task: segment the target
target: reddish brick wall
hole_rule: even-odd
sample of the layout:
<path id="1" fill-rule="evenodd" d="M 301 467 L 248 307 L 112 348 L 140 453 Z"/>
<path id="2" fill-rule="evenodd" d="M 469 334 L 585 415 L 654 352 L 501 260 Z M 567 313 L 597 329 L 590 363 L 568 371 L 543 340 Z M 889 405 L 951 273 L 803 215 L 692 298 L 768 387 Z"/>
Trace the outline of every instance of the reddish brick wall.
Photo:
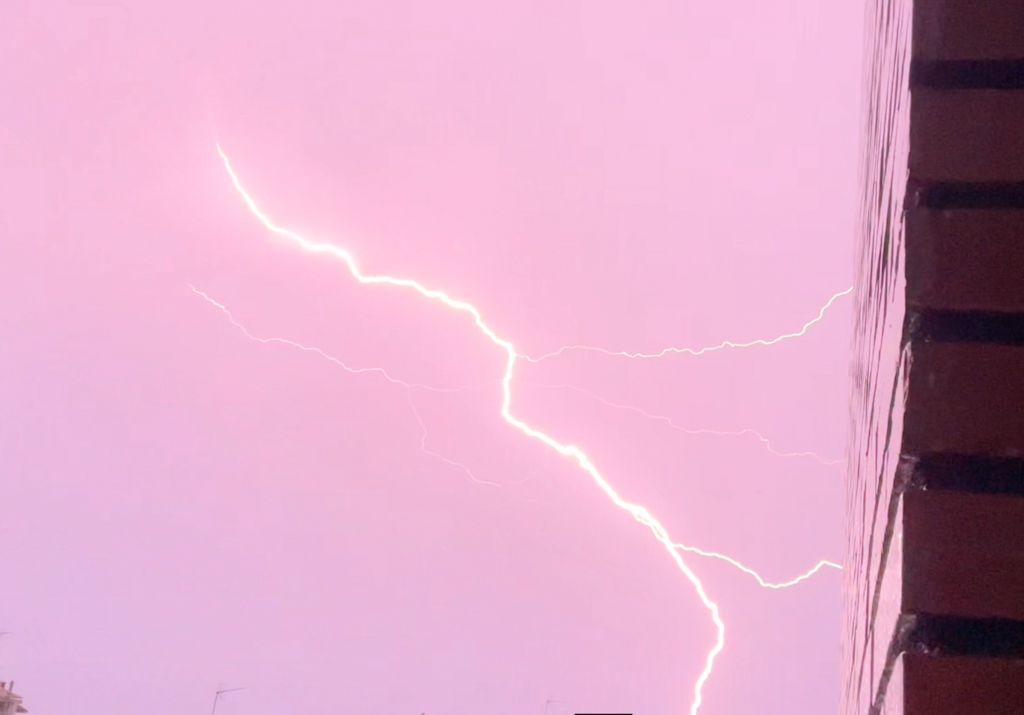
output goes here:
<path id="1" fill-rule="evenodd" d="M 904 495 L 902 605 L 905 612 L 980 618 L 1000 618 L 1024 620 L 1024 498 L 1006 498 L 1001 495 L 976 494 L 939 490 L 910 490 Z"/>
<path id="2" fill-rule="evenodd" d="M 886 39 L 869 38 L 869 62 L 865 202 L 857 291 L 859 297 L 854 419 L 848 490 L 849 543 L 845 581 L 843 715 L 1019 715 L 1024 713 L 1024 0 L 870 0 L 868 27 Z M 909 106 L 906 123 L 885 116 Z M 910 47 L 909 71 L 904 74 L 903 47 Z M 904 328 L 896 341 L 891 326 L 897 318 Z M 889 207 L 895 201 L 905 210 L 895 216 Z M 881 172 L 871 162 L 890 161 Z"/>
<path id="3" fill-rule="evenodd" d="M 1017 660 L 958 657 L 939 658 L 918 654 L 904 654 L 902 658 L 905 713 L 926 713 L 930 715 L 1019 715 L 1024 712 L 1024 661 Z"/>
<path id="4" fill-rule="evenodd" d="M 912 49 L 914 57 L 924 61 L 947 60 L 1015 60 L 1024 58 L 1024 34 L 1020 31 L 1024 24 L 1024 4 L 1010 0 L 917 0 L 914 14 Z"/>
<path id="5" fill-rule="evenodd" d="M 907 273 L 907 306 L 914 309 L 1024 312 L 1024 293 L 1020 285 L 1024 276 L 1024 210 L 934 210 L 917 208 L 908 210 L 906 217 L 906 229 L 915 239 L 906 246 L 906 261 L 914 270 Z"/>
<path id="6" fill-rule="evenodd" d="M 903 451 L 910 454 L 947 453 L 1017 457 L 1024 456 L 1024 352 L 1021 347 L 970 342 L 944 343 L 916 340 L 911 342 L 911 365 L 904 421 Z M 914 267 L 908 261 L 908 271 Z"/>

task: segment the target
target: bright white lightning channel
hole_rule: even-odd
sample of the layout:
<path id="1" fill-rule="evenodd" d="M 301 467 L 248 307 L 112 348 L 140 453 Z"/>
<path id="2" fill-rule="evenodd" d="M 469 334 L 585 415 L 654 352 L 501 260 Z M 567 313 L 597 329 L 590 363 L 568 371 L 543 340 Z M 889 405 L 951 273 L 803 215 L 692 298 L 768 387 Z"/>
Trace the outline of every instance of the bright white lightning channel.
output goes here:
<path id="1" fill-rule="evenodd" d="M 689 715 L 697 715 L 703 700 L 703 688 L 713 669 L 715 660 L 725 646 L 725 625 L 721 618 L 718 605 L 709 597 L 701 581 L 680 555 L 680 551 L 688 551 L 725 560 L 746 571 L 752 572 L 728 557 L 675 543 L 663 525 L 644 507 L 623 500 L 581 449 L 561 442 L 517 418 L 511 411 L 511 387 L 516 359 L 522 357 L 510 341 L 502 338 L 485 323 L 478 309 L 470 303 L 452 298 L 444 291 L 428 288 L 414 280 L 389 276 L 369 276 L 362 273 L 351 253 L 330 243 L 310 240 L 294 232 L 276 225 L 262 211 L 241 184 L 226 155 L 218 144 L 217 149 L 236 189 L 256 218 L 271 232 L 291 240 L 306 251 L 327 254 L 342 261 L 354 279 L 364 285 L 388 285 L 410 289 L 429 299 L 437 301 L 454 310 L 469 314 L 485 337 L 505 352 L 507 359 L 502 381 L 502 399 L 500 413 L 506 422 L 524 434 L 541 442 L 558 453 L 575 461 L 612 502 L 650 530 L 694 589 L 713 621 L 716 632 L 715 642 L 706 654 L 704 665 L 694 684 Z M 392 377 L 379 368 L 353 369 L 319 350 L 281 339 L 264 340 L 289 344 L 301 349 L 316 352 L 340 365 L 351 372 L 378 371 L 393 383 L 408 384 Z M 727 343 L 700 351 L 670 348 L 651 358 L 672 352 L 686 352 L 698 354 L 723 347 L 743 347 L 760 344 L 772 344 L 767 341 L 756 341 L 748 344 Z M 532 360 L 539 361 L 571 349 L 595 349 L 582 346 L 567 346 L 554 353 Z M 820 568 L 821 564 L 793 582 L 798 582 Z M 645 355 L 621 353 L 633 357 L 649 357 Z M 773 342 L 797 335 L 781 336 Z M 816 320 L 804 326 L 805 331 Z"/>
<path id="2" fill-rule="evenodd" d="M 405 387 L 410 407 L 421 431 L 420 448 L 423 453 L 463 472 L 476 484 L 500 487 L 504 485 L 479 478 L 464 464 L 448 458 L 427 448 L 428 431 L 421 415 L 412 398 L 412 387 L 438 392 L 459 392 L 468 388 L 439 388 L 407 382 L 388 375 L 382 368 L 353 368 L 317 347 L 309 346 L 283 338 L 264 338 L 253 335 L 232 313 L 226 306 L 194 286 L 190 286 L 192 291 L 227 316 L 230 323 L 249 339 L 260 344 L 281 344 L 314 354 L 341 367 L 351 374 L 378 373 L 388 381 Z M 774 590 L 788 588 L 802 582 L 824 568 L 842 569 L 842 565 L 826 560 L 821 560 L 809 570 L 787 581 L 775 583 L 769 581 L 752 568 L 729 556 L 676 542 L 675 548 L 704 557 L 720 560 L 753 577 L 761 587 Z M 686 430 L 675 425 L 669 418 L 649 415 L 638 408 L 611 403 L 588 391 L 569 385 L 563 386 L 579 390 L 610 406 L 635 410 L 646 416 L 667 421 L 671 426 L 691 434 L 708 434 L 736 436 L 751 433 L 767 444 L 767 439 L 752 430 L 746 430 L 729 432 L 705 430 Z M 781 453 L 771 450 L 769 445 L 769 451 L 780 457 L 799 457 L 809 453 Z M 522 480 L 509 484 L 519 485 L 535 477 L 539 469 Z"/>

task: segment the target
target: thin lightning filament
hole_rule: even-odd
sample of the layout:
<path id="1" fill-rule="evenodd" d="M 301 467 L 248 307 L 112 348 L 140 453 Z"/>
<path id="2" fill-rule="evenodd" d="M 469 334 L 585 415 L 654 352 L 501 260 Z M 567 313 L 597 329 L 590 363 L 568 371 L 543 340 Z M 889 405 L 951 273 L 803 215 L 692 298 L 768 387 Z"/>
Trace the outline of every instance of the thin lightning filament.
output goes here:
<path id="1" fill-rule="evenodd" d="M 724 341 L 716 345 L 700 348 L 676 347 L 667 347 L 655 353 L 646 353 L 622 351 L 613 351 L 598 347 L 583 345 L 562 346 L 558 350 L 536 357 L 523 356 L 527 361 L 535 363 L 558 356 L 566 352 L 579 350 L 597 352 L 607 355 L 635 359 L 657 359 L 672 354 L 685 354 L 697 356 L 729 348 L 746 348 L 760 346 L 769 346 L 805 335 L 808 329 L 822 320 L 826 311 L 840 298 L 853 292 L 853 286 L 833 295 L 823 306 L 815 317 L 806 322 L 798 331 L 781 335 L 771 339 L 761 339 L 745 342 Z"/>
<path id="2" fill-rule="evenodd" d="M 231 323 L 243 333 L 248 339 L 264 344 L 280 344 L 295 348 L 302 351 L 313 353 L 339 366 L 351 374 L 376 373 L 384 377 L 387 381 L 409 388 L 417 387 L 435 392 L 457 392 L 463 388 L 438 388 L 416 383 L 409 383 L 394 377 L 381 367 L 354 368 L 335 357 L 326 353 L 318 347 L 308 346 L 298 342 L 279 337 L 263 338 L 251 334 L 245 326 L 238 322 L 227 307 L 214 299 L 204 292 L 190 285 L 192 292 L 199 296 L 225 314 Z"/>
<path id="3" fill-rule="evenodd" d="M 750 435 L 756 438 L 770 454 L 782 458 L 810 458 L 825 466 L 837 466 L 846 464 L 843 460 L 832 460 L 826 459 L 814 452 L 809 451 L 797 452 L 781 452 L 775 449 L 769 439 L 756 430 L 750 428 L 734 430 L 688 429 L 677 424 L 670 417 L 652 414 L 636 406 L 616 403 L 606 399 L 589 390 L 570 384 L 555 384 L 531 383 L 543 387 L 568 389 L 584 394 L 605 405 L 617 409 L 633 412 L 651 420 L 665 423 L 673 429 L 689 435 L 739 436 Z"/>

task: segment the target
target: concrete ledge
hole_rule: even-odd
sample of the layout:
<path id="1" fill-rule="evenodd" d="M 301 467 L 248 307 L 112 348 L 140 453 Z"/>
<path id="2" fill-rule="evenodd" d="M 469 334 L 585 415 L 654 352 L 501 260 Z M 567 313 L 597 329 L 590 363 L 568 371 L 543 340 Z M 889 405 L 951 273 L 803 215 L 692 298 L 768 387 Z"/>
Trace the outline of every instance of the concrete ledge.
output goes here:
<path id="1" fill-rule="evenodd" d="M 903 513 L 903 612 L 978 618 L 997 618 L 1024 620 L 1024 498 L 1014 496 L 965 494 L 953 492 L 911 491 L 904 494 Z"/>
<path id="2" fill-rule="evenodd" d="M 962 311 L 927 309 L 915 309 L 907 311 L 908 327 L 908 335 L 911 340 L 939 343 L 986 343 L 1024 347 L 1024 313 L 992 311 Z"/>
<path id="3" fill-rule="evenodd" d="M 1024 497 L 1024 460 L 951 453 L 933 453 L 907 458 L 910 488 L 963 492 L 981 494 L 1003 494 Z"/>
<path id="4" fill-rule="evenodd" d="M 1003 89 L 1007 90 L 1024 89 L 1024 60 L 937 60 L 933 61 L 913 60 L 910 69 L 910 86 L 915 89 L 923 88 L 932 89 Z"/>
<path id="5" fill-rule="evenodd" d="M 1002 618 L 976 618 L 918 613 L 901 617 L 904 628 L 899 634 L 900 639 L 896 646 L 900 652 L 924 653 L 953 657 L 1000 658 L 1024 660 L 1024 621 Z"/>
<path id="6" fill-rule="evenodd" d="M 996 210 L 1011 209 L 1024 210 L 1024 181 L 1010 182 L 973 182 L 939 181 L 922 182 L 911 178 L 907 184 L 907 188 L 904 198 L 904 209 L 929 208 L 935 210 Z"/>

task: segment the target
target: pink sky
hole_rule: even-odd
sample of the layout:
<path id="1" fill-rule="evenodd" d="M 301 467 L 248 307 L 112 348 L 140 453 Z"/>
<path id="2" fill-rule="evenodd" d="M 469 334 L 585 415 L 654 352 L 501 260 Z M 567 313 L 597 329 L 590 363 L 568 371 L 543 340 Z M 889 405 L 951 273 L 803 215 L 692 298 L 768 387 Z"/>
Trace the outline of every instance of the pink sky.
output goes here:
<path id="1" fill-rule="evenodd" d="M 159 11 L 131 11 L 113 2 L 44 3 L 15 0 L 0 11 L 0 476 L 4 578 L 0 625 L 0 680 L 14 679 L 32 713 L 208 713 L 216 687 L 247 687 L 219 704 L 217 713 L 544 714 L 585 712 L 686 713 L 716 631 L 706 608 L 664 548 L 574 464 L 501 420 L 503 354 L 468 318 L 406 289 L 358 284 L 338 259 L 309 253 L 266 230 L 246 207 L 217 154 L 218 141 L 247 189 L 277 224 L 351 250 L 365 272 L 413 279 L 475 305 L 491 328 L 528 356 L 576 343 L 635 353 L 766 339 L 796 331 L 851 282 L 859 117 L 860 3 L 467 3 L 174 3 Z M 844 296 L 803 337 L 774 345 L 640 361 L 581 350 L 516 368 L 513 411 L 533 427 L 584 450 L 622 498 L 650 509 L 676 541 L 733 556 L 775 582 L 842 555 L 842 465 L 846 434 L 850 299 Z M 726 622 L 726 644 L 704 689 L 703 715 L 833 713 L 838 699 L 839 575 L 830 568 L 787 590 L 769 590 L 728 564 L 684 553 Z M 190 285 L 226 305 L 251 334 L 313 345 L 353 367 L 377 367 L 406 382 L 462 391 L 409 390 L 373 372 L 354 375 L 314 353 L 250 340 Z M 683 429 L 762 433 L 776 452 L 819 454 L 779 458 L 753 435 L 688 434 Z"/>

